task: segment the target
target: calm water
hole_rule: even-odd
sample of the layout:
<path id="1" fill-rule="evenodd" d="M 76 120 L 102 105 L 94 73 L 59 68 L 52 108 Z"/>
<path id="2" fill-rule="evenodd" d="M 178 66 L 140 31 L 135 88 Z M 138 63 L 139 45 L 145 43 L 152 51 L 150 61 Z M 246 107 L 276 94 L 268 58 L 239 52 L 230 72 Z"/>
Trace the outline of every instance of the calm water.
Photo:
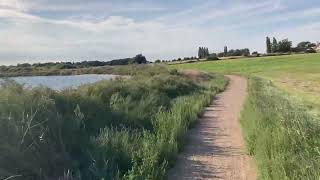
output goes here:
<path id="1" fill-rule="evenodd" d="M 73 88 L 77 87 L 81 85 L 94 83 L 103 80 L 110 80 L 120 76 L 114 75 L 103 75 L 93 74 L 90 74 L 86 75 L 82 75 L 62 76 L 44 76 L 24 77 L 17 77 L 9 78 L 21 84 L 23 84 L 28 87 L 32 87 L 43 86 L 48 87 L 55 90 L 61 90 L 67 88 Z"/>

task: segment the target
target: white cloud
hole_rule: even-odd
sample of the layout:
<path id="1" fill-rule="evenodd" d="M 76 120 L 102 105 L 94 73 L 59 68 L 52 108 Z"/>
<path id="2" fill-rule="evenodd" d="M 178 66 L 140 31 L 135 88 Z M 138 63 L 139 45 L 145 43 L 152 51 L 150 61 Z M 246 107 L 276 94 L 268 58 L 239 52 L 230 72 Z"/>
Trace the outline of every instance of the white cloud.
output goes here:
<path id="1" fill-rule="evenodd" d="M 42 1 L 40 0 L 0 0 L 0 9 L 10 9 L 20 11 L 27 11 L 37 6 L 38 2 Z"/>
<path id="2" fill-rule="evenodd" d="M 166 8 L 151 4 L 132 2 L 127 2 L 125 6 L 121 3 L 117 2 L 105 1 L 96 1 L 78 0 L 74 1 L 58 0 L 0 0 L 0 9 L 10 9 L 22 11 L 27 12 L 33 11 L 40 12 L 59 12 L 63 11 L 68 12 L 89 12 L 93 13 L 102 12 L 109 12 L 107 13 L 116 12 L 147 12 L 164 11 Z"/>
<path id="3" fill-rule="evenodd" d="M 24 9 L 22 5 L 19 0 L 0 0 L 0 8 L 6 8 L 13 9 L 17 9 L 21 10 Z"/>
<path id="4" fill-rule="evenodd" d="M 216 1 L 185 10 L 170 13 L 148 20 L 139 20 L 122 16 L 111 16 L 101 19 L 76 19 L 67 17 L 63 19 L 46 18 L 32 14 L 29 10 L 40 6 L 36 3 L 32 6 L 21 6 L 14 3 L 10 0 L 0 0 L 0 64 L 12 59 L 22 62 L 29 58 L 34 62 L 44 60 L 78 60 L 109 59 L 133 56 L 141 52 L 151 59 L 162 58 L 173 58 L 185 56 L 195 56 L 198 46 L 206 46 L 215 51 L 222 51 L 224 44 L 232 48 L 243 48 L 247 47 L 253 50 L 264 51 L 264 43 L 266 35 L 274 34 L 280 37 L 285 36 L 296 41 L 305 38 L 312 41 L 312 39 L 320 40 L 320 25 L 315 23 L 309 24 L 299 21 L 299 28 L 283 28 L 277 31 L 268 27 L 269 23 L 281 22 L 296 19 L 303 19 L 320 16 L 319 9 L 315 8 L 293 12 L 286 11 L 286 5 L 269 2 L 240 3 L 236 3 L 222 9 Z M 74 6 L 75 10 L 82 8 Z M 62 8 L 56 6 L 57 10 Z M 255 27 L 257 30 L 248 27 Z"/>
<path id="5" fill-rule="evenodd" d="M 289 37 L 289 39 L 293 41 L 294 44 L 296 44 L 302 41 L 308 41 L 315 42 L 320 41 L 320 22 L 312 22 L 314 23 L 309 23 L 304 25 L 293 28 L 282 28 L 272 32 L 272 35 L 283 39 Z"/>

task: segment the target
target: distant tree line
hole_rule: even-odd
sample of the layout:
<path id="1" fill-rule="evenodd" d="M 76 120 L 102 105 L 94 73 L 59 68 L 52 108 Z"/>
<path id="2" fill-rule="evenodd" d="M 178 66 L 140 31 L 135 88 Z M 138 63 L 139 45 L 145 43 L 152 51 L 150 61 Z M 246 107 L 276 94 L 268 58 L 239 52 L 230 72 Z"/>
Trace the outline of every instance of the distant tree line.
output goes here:
<path id="1" fill-rule="evenodd" d="M 248 48 L 240 49 L 234 49 L 228 50 L 227 46 L 224 47 L 224 52 L 217 53 L 219 54 L 216 56 L 221 57 L 237 56 L 249 56 L 250 54 L 250 50 Z"/>
<path id="2" fill-rule="evenodd" d="M 195 56 L 191 56 L 192 57 L 175 58 L 177 59 L 167 60 L 161 60 L 159 59 L 155 60 L 155 63 L 161 63 L 172 62 L 187 61 L 193 60 L 197 60 L 199 59 Z"/>
<path id="3" fill-rule="evenodd" d="M 250 54 L 250 50 L 248 48 L 240 49 L 230 49 L 229 51 L 227 46 L 225 46 L 224 49 L 224 51 L 217 54 L 215 53 L 209 53 L 209 51 L 207 47 L 199 47 L 198 51 L 198 55 L 199 59 L 203 59 L 206 58 L 208 60 L 219 60 L 219 57 L 223 57 L 238 56 L 249 56 Z"/>
<path id="4" fill-rule="evenodd" d="M 289 39 L 284 39 L 278 42 L 276 38 L 274 36 L 272 41 L 271 43 L 271 39 L 268 37 L 266 37 L 266 50 L 267 54 L 274 53 L 287 53 L 291 52 L 302 53 L 302 52 L 307 53 L 314 53 L 316 52 L 315 48 L 317 45 L 308 41 L 304 41 L 299 43 L 298 44 L 296 47 L 292 47 L 292 41 L 287 40 Z"/>
<path id="5" fill-rule="evenodd" d="M 105 61 L 106 65 L 121 65 L 138 64 L 146 64 L 148 62 L 145 57 L 141 54 L 139 54 L 132 58 L 118 59 L 106 62 Z"/>
<path id="6" fill-rule="evenodd" d="M 140 64 L 144 64 L 148 63 L 146 57 L 141 54 L 139 54 L 132 58 L 129 58 L 119 59 L 108 61 L 92 61 L 72 62 L 58 62 L 38 63 L 31 64 L 27 63 L 19 64 L 15 67 L 22 68 L 29 68 L 33 67 L 37 68 L 41 67 L 45 68 L 64 69 L 73 69 L 80 68 L 97 67 L 109 65 L 111 66 L 118 65 Z"/>

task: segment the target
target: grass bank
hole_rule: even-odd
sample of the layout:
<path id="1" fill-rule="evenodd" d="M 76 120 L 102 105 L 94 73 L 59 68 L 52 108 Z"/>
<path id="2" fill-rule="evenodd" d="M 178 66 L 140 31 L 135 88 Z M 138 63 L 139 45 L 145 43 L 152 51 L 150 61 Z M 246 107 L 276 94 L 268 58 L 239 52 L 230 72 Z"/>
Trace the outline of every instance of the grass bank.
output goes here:
<path id="1" fill-rule="evenodd" d="M 184 136 L 188 128 L 194 124 L 206 105 L 208 105 L 215 94 L 223 90 L 226 84 L 225 78 L 219 75 L 180 73 L 175 70 L 169 70 L 163 67 L 153 66 L 143 66 L 144 70 L 132 72 L 133 77 L 129 79 L 120 79 L 112 81 L 105 81 L 75 89 L 58 92 L 45 88 L 38 88 L 30 89 L 11 82 L 3 83 L 0 88 L 0 179 L 11 178 L 29 180 L 39 179 L 43 180 L 56 179 L 66 180 L 123 179 L 161 179 L 165 177 L 167 168 L 173 165 L 178 152 L 182 149 L 184 142 Z"/>
<path id="2" fill-rule="evenodd" d="M 139 74 L 148 69 L 151 65 L 143 64 L 145 65 L 139 65 L 131 64 L 133 65 L 121 66 L 109 66 L 109 65 L 97 67 L 87 67 L 64 69 L 58 68 L 60 67 L 52 66 L 35 67 L 33 66 L 23 67 L 0 66 L 0 77 L 7 77 L 28 76 L 53 76 L 58 75 L 56 76 L 65 75 L 71 75 L 94 74 L 106 74 L 129 75 L 134 75 Z"/>
<path id="3" fill-rule="evenodd" d="M 250 154 L 255 156 L 259 170 L 259 178 L 262 179 L 320 179 L 320 129 L 319 118 L 309 113 L 308 109 L 296 99 L 276 87 L 269 81 L 259 78 L 250 78 L 249 95 L 241 117 L 241 121 L 244 131 L 248 150 Z"/>

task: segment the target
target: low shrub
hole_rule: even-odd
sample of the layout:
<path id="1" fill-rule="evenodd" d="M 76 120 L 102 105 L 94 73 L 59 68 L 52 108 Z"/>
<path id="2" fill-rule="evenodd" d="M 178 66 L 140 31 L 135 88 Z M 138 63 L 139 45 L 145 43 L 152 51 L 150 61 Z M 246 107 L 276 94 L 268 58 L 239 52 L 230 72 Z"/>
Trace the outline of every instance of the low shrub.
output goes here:
<path id="1" fill-rule="evenodd" d="M 220 60 L 217 55 L 211 55 L 207 57 L 206 60 L 209 61 Z"/>

